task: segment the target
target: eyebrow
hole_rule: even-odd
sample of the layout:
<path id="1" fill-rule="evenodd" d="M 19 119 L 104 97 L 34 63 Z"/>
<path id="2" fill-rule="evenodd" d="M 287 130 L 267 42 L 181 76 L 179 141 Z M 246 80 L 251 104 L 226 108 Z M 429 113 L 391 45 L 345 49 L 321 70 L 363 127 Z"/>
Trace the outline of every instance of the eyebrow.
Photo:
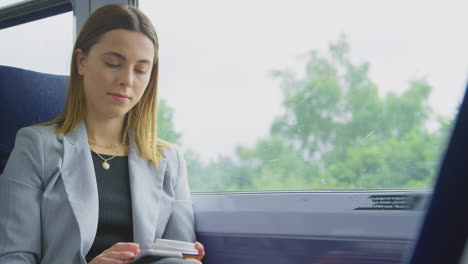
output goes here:
<path id="1" fill-rule="evenodd" d="M 106 55 L 110 55 L 115 56 L 121 59 L 126 61 L 127 60 L 125 56 L 117 52 L 111 51 L 104 53 L 103 56 Z M 145 63 L 149 64 L 153 63 L 149 60 L 147 59 L 143 59 L 136 62 L 139 63 Z"/>

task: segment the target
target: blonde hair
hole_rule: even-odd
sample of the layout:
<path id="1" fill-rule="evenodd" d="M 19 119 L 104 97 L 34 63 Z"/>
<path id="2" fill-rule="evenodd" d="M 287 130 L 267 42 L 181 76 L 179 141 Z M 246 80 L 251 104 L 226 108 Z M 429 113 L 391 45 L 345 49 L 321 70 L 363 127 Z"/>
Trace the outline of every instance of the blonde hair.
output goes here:
<path id="1" fill-rule="evenodd" d="M 81 49 L 86 55 L 93 45 L 97 43 L 104 33 L 112 30 L 121 29 L 129 30 L 143 33 L 151 39 L 155 47 L 154 62 L 148 85 L 139 102 L 127 113 L 124 134 L 125 136 L 130 131 L 134 139 L 136 147 L 140 155 L 157 166 L 163 158 L 163 150 L 166 146 L 172 148 L 172 144 L 157 138 L 157 96 L 159 64 L 158 55 L 159 45 L 156 32 L 151 22 L 141 11 L 136 8 L 124 5 L 115 4 L 111 4 L 101 7 L 92 13 L 83 26 L 76 40 L 73 50 Z M 68 134 L 74 131 L 79 123 L 85 116 L 85 105 L 83 83 L 83 78 L 78 72 L 76 57 L 73 53 L 71 63 L 70 77 L 68 84 L 68 92 L 64 108 L 58 117 L 50 121 L 39 125 L 56 125 L 55 134 Z"/>

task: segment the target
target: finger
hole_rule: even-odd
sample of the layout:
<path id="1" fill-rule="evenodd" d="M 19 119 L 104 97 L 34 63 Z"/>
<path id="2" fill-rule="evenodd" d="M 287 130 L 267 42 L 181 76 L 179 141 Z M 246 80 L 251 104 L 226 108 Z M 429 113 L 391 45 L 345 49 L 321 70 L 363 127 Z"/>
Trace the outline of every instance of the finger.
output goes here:
<path id="1" fill-rule="evenodd" d="M 110 252 L 103 253 L 101 256 L 104 258 L 112 259 L 117 260 L 130 260 L 134 258 L 135 256 L 136 255 L 132 252 L 128 251 L 108 251 Z"/>
<path id="2" fill-rule="evenodd" d="M 137 254 L 140 252 L 138 243 L 122 242 L 118 242 L 120 243 L 117 243 L 110 248 L 104 251 L 104 252 L 115 251 L 129 251 L 135 253 L 133 254 Z"/>
<path id="3" fill-rule="evenodd" d="M 200 260 L 205 256 L 204 245 L 197 241 L 195 244 L 195 247 L 198 251 L 198 257 L 197 255 L 196 259 Z"/>
<path id="4" fill-rule="evenodd" d="M 204 253 L 204 248 L 203 244 L 197 241 L 196 243 L 195 241 L 195 248 L 199 250 L 201 249 Z"/>
<path id="5" fill-rule="evenodd" d="M 197 259 L 198 257 L 198 255 L 183 254 L 183 259 Z"/>
<path id="6" fill-rule="evenodd" d="M 98 263 L 101 264 L 122 264 L 129 263 L 125 260 L 117 260 L 115 259 L 102 257 L 101 259 L 100 257 Z"/>

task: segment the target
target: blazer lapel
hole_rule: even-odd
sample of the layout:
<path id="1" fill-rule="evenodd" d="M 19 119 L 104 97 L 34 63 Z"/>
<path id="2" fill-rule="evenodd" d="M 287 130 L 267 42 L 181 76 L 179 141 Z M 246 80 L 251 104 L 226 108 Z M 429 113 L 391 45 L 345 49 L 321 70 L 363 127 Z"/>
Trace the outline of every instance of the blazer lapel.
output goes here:
<path id="1" fill-rule="evenodd" d="M 98 209 L 99 205 L 97 185 L 96 180 L 94 167 L 87 139 L 87 133 L 84 121 L 81 121 L 75 131 L 64 137 L 68 140 L 64 140 L 64 153 L 62 171 L 62 177 L 69 202 L 74 213 L 80 230 L 81 252 L 84 256 L 88 252 L 92 245 L 96 234 L 98 219 Z"/>
<path id="2" fill-rule="evenodd" d="M 132 205 L 134 242 L 140 243 L 140 249 L 151 248 L 155 238 L 158 214 L 160 205 L 159 205 L 161 197 L 164 174 L 166 166 L 166 159 L 162 159 L 158 168 L 153 164 L 143 158 L 141 158 L 136 148 L 132 137 L 130 137 L 131 140 L 129 152 L 129 168 L 131 189 Z"/>

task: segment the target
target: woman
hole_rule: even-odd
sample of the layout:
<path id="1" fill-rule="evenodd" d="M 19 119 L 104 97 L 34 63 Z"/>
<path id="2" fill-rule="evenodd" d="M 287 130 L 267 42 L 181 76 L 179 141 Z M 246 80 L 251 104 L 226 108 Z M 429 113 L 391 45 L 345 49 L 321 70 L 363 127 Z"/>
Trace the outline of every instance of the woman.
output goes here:
<path id="1" fill-rule="evenodd" d="M 156 238 L 163 238 L 194 242 L 195 238 L 192 209 L 184 159 L 180 151 L 169 143 L 158 139 L 156 133 L 158 65 L 158 41 L 156 33 L 149 19 L 138 9 L 122 5 L 107 5 L 96 10 L 88 19 L 77 38 L 72 59 L 68 94 L 63 112 L 55 119 L 45 124 L 21 129 L 17 135 L 15 145 L 0 181 L 0 263 L 85 263 L 96 264 L 129 262 L 143 249 L 151 248 Z M 198 255 L 181 259 L 164 259 L 155 263 L 184 263 L 188 261 L 199 263 L 204 255 L 203 246 L 197 241 Z"/>

